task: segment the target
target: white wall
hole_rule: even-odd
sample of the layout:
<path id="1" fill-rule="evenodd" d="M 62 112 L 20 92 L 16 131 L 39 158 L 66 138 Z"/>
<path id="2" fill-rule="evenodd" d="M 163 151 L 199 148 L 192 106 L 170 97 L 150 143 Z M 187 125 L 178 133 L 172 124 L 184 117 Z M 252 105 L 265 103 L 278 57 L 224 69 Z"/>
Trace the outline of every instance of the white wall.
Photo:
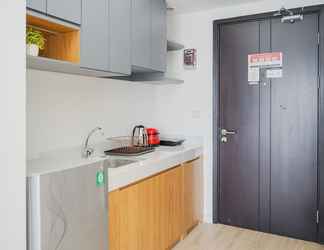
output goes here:
<path id="1" fill-rule="evenodd" d="M 205 148 L 205 167 L 204 171 L 205 181 L 205 220 L 211 222 L 212 220 L 212 160 L 213 156 L 212 143 L 212 81 L 213 49 L 212 45 L 213 39 L 213 20 L 247 15 L 277 10 L 284 5 L 287 8 L 297 7 L 323 3 L 324 1 L 286 0 L 272 0 L 270 1 L 263 1 L 247 4 L 211 10 L 209 11 L 178 15 L 169 18 L 168 33 L 169 38 L 184 44 L 186 48 L 196 48 L 198 51 L 198 69 L 193 71 L 191 70 L 184 70 L 181 65 L 182 53 L 176 52 L 171 58 L 169 63 L 172 65 L 172 71 L 176 76 L 185 80 L 185 84 L 181 86 L 160 86 L 157 90 L 157 112 L 160 118 L 156 126 L 175 134 L 183 132 L 188 135 L 203 135 Z"/>
<path id="2" fill-rule="evenodd" d="M 62 149 L 76 146 L 80 146 L 88 132 L 96 126 L 104 127 L 105 137 L 126 135 L 130 135 L 134 125 L 143 124 L 147 126 L 154 126 L 153 118 L 155 114 L 155 87 L 151 85 L 105 79 L 92 78 L 81 76 L 29 70 L 27 70 L 27 151 L 29 159 L 38 157 L 40 153 Z M 94 140 L 101 139 L 99 134 Z"/>
<path id="3" fill-rule="evenodd" d="M 0 87 L 0 112 L 1 116 L 0 127 L 0 136 L 1 140 L 0 149 L 0 210 L 0 250 L 24 250 L 26 246 L 25 205 L 25 47 L 24 43 L 25 23 L 25 0 L 1 0 L 0 17 L 1 36 L 0 43 L 1 52 L 0 69 L 1 76 Z"/>

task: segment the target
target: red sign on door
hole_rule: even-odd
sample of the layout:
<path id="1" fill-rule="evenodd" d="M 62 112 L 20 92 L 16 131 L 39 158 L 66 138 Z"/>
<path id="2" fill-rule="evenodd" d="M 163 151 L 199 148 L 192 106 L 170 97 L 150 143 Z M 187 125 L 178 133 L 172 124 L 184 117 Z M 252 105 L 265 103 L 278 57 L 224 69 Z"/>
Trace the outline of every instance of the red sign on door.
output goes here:
<path id="1" fill-rule="evenodd" d="M 248 63 L 249 67 L 282 67 L 283 57 L 283 53 L 281 52 L 274 52 L 270 53 L 252 54 L 248 55 Z"/>

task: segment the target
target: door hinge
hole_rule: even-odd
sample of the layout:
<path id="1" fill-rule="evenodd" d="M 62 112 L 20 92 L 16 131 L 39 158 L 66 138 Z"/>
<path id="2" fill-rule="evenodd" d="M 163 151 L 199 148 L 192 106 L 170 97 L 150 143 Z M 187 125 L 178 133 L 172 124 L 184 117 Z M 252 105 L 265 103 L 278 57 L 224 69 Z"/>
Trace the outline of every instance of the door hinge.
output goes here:
<path id="1" fill-rule="evenodd" d="M 317 35 L 318 45 L 320 45 L 320 32 L 318 32 Z"/>
<path id="2" fill-rule="evenodd" d="M 319 224 L 319 219 L 320 221 L 319 214 L 319 210 L 317 210 L 316 215 L 316 223 Z"/>

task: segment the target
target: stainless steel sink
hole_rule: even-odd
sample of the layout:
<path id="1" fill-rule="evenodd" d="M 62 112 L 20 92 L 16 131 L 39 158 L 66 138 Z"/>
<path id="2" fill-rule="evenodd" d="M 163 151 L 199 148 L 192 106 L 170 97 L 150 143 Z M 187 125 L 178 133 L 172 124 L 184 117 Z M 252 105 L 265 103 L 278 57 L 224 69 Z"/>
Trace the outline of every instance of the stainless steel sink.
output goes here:
<path id="1" fill-rule="evenodd" d="M 138 162 L 136 160 L 124 159 L 106 159 L 104 163 L 106 167 L 111 168 L 117 168 L 128 165 L 134 163 Z"/>

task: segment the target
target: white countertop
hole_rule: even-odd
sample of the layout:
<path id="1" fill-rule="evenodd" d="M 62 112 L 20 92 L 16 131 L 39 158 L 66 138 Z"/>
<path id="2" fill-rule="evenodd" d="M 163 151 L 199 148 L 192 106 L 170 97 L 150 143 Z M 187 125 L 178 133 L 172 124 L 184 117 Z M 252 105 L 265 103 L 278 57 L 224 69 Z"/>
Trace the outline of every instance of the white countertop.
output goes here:
<path id="1" fill-rule="evenodd" d="M 180 164 L 191 160 L 201 156 L 203 152 L 203 146 L 199 143 L 184 143 L 184 145 L 175 147 L 158 147 L 155 152 L 135 157 L 116 157 L 108 156 L 111 158 L 129 159 L 137 161 L 136 162 L 117 168 L 108 168 L 108 190 L 112 191 L 161 172 Z M 68 150 L 53 154 L 49 154 L 38 159 L 27 161 L 27 176 L 29 177 L 42 175 L 65 170 L 96 163 L 104 162 L 103 161 L 109 158 L 98 155 L 87 159 L 82 158 L 79 149 L 75 149 L 71 150 Z"/>

